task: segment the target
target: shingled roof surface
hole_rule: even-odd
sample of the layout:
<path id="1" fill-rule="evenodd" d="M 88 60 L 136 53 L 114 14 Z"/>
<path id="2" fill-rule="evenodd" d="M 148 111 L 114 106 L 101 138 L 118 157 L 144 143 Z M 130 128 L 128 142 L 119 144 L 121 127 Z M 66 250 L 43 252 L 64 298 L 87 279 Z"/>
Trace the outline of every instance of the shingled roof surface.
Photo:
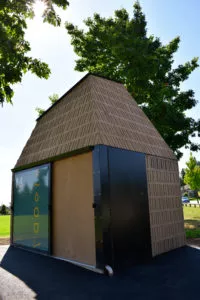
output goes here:
<path id="1" fill-rule="evenodd" d="M 167 158 L 176 159 L 173 153 L 147 117 L 139 107 L 123 85 L 122 84 L 94 75 L 88 74 L 70 90 L 54 105 L 40 117 L 17 162 L 15 168 L 23 167 L 37 163 L 46 161 L 50 161 L 54 158 L 64 154 L 90 146 L 101 144 L 144 153 Z"/>

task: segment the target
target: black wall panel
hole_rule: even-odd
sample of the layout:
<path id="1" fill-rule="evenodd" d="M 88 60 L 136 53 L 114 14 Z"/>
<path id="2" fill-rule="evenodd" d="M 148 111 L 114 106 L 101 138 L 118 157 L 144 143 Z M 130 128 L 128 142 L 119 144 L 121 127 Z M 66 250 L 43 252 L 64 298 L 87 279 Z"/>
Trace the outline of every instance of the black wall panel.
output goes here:
<path id="1" fill-rule="evenodd" d="M 114 259 L 114 266 L 115 268 L 126 265 L 142 262 L 150 257 L 151 257 L 151 248 L 150 227 L 148 202 L 147 185 L 146 174 L 145 155 L 141 153 L 109 147 L 109 182 L 111 213 L 111 226 L 113 247 Z"/>
<path id="2" fill-rule="evenodd" d="M 99 145 L 94 147 L 93 154 L 93 177 L 94 199 L 94 206 L 95 224 L 96 246 L 96 255 L 97 267 L 102 268 L 106 265 L 113 265 L 112 241 L 111 228 L 111 217 L 110 202 L 109 185 L 108 154 L 108 147 L 101 145 Z"/>

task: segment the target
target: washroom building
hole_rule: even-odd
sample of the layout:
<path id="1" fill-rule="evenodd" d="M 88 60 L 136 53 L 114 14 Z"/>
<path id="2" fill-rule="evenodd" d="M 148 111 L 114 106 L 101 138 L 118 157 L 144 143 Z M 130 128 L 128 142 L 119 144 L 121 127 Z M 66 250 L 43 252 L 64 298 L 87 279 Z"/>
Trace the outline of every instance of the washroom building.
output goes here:
<path id="1" fill-rule="evenodd" d="M 108 265 L 114 270 L 121 267 L 143 262 L 157 255 L 185 245 L 185 238 L 177 158 L 153 125 L 122 84 L 96 75 L 88 74 L 38 118 L 36 125 L 21 154 L 13 170 L 12 223 L 12 244 L 28 250 L 35 251 L 73 262 L 85 266 L 102 270 Z"/>

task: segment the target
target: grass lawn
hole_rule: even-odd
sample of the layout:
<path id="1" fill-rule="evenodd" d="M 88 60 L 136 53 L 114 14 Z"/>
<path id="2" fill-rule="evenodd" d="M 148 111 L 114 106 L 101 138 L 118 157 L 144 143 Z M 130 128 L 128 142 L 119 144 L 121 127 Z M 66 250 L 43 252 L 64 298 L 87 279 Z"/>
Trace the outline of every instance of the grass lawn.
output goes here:
<path id="1" fill-rule="evenodd" d="M 0 238 L 5 237 L 9 237 L 10 233 L 10 216 L 0 216 Z"/>
<path id="2" fill-rule="evenodd" d="M 188 207 L 183 207 L 184 217 L 184 225 L 186 233 L 186 237 L 189 238 L 200 238 L 200 208 Z M 0 238 L 5 237 L 9 237 L 10 233 L 10 216 L 0 216 Z"/>
<path id="3" fill-rule="evenodd" d="M 183 207 L 184 217 L 184 225 L 186 233 L 186 237 L 189 238 L 200 238 L 200 208 L 188 207 Z"/>

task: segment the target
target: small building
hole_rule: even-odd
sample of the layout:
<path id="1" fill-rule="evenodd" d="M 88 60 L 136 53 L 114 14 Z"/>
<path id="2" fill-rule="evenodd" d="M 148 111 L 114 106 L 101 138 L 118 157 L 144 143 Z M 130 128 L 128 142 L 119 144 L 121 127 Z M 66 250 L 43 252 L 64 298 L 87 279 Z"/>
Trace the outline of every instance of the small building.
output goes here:
<path id="1" fill-rule="evenodd" d="M 185 238 L 178 167 L 176 157 L 152 124 L 122 84 L 91 74 L 87 74 L 40 117 L 13 170 L 13 207 L 12 230 L 12 244 L 29 250 L 33 250 L 95 269 L 103 269 L 108 266 L 115 270 L 125 266 L 142 262 L 157 255 L 185 245 Z"/>

